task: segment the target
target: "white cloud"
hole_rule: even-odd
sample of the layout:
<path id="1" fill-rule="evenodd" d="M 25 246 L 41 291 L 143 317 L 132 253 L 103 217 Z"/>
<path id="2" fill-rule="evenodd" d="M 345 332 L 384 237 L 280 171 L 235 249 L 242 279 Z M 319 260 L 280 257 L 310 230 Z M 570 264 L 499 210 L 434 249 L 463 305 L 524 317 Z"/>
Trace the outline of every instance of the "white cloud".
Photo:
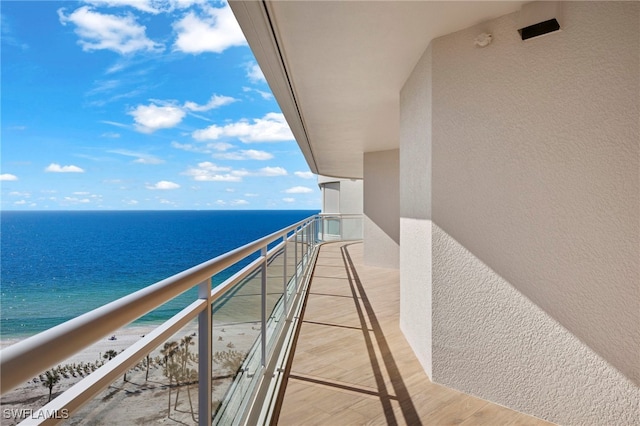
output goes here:
<path id="1" fill-rule="evenodd" d="M 108 7 L 132 7 L 140 11 L 155 14 L 163 12 L 171 12 L 177 9 L 182 9 L 190 7 L 197 4 L 204 4 L 208 0 L 85 0 L 85 2 L 95 6 Z"/>
<path id="2" fill-rule="evenodd" d="M 237 199 L 230 202 L 231 205 L 236 206 L 246 205 L 250 204 L 247 200 L 241 199 Z"/>
<path id="3" fill-rule="evenodd" d="M 217 158 L 232 160 L 271 160 L 274 156 L 268 152 L 256 150 L 239 150 L 241 151 L 225 153 L 215 154 L 214 153 L 214 157 Z"/>
<path id="4" fill-rule="evenodd" d="M 243 92 L 255 92 L 259 94 L 262 98 L 266 100 L 270 100 L 274 98 L 273 94 L 272 93 L 253 88 L 248 87 L 244 87 L 242 88 Z"/>
<path id="5" fill-rule="evenodd" d="M 229 149 L 234 148 L 234 146 L 228 143 L 224 142 L 219 142 L 203 144 L 183 144 L 175 141 L 171 143 L 172 147 L 186 151 L 191 152 L 210 154 L 216 152 L 223 152 Z"/>
<path id="6" fill-rule="evenodd" d="M 268 100 L 274 99 L 274 97 L 272 93 L 259 90 L 256 89 L 255 91 L 260 94 L 263 99 Z"/>
<path id="7" fill-rule="evenodd" d="M 50 165 L 45 168 L 45 172 L 64 173 L 84 173 L 83 169 L 79 167 L 74 165 L 70 165 L 62 166 L 56 163 L 51 163 Z"/>
<path id="8" fill-rule="evenodd" d="M 283 176 L 287 175 L 287 170 L 281 167 L 263 167 L 265 168 L 262 168 L 258 171 L 257 175 L 262 176 Z"/>
<path id="9" fill-rule="evenodd" d="M 156 14 L 160 12 L 160 9 L 159 9 L 153 5 L 158 2 L 152 0 L 84 0 L 89 4 L 97 6 L 116 7 L 120 7 L 129 6 L 133 7 L 141 11 Z"/>
<path id="10" fill-rule="evenodd" d="M 287 171 L 281 167 L 268 167 L 262 168 L 256 171 L 249 171 L 242 169 L 235 169 L 225 166 L 219 166 L 210 162 L 201 162 L 195 167 L 188 168 L 183 174 L 191 177 L 197 181 L 241 182 L 244 177 L 251 176 L 283 176 L 287 175 Z"/>
<path id="11" fill-rule="evenodd" d="M 6 173 L 2 174 L 0 174 L 0 181 L 17 181 L 18 179 L 18 177 L 12 174 Z"/>
<path id="12" fill-rule="evenodd" d="M 102 134 L 101 133 L 101 137 L 110 138 L 119 138 L 122 136 L 118 133 L 114 132 L 106 132 Z"/>
<path id="13" fill-rule="evenodd" d="M 129 126 L 125 124 L 111 121 L 106 120 L 102 120 L 99 122 L 122 128 L 129 128 Z"/>
<path id="14" fill-rule="evenodd" d="M 163 46 L 152 41 L 145 35 L 146 27 L 138 24 L 134 16 L 130 14 L 119 16 L 99 13 L 84 5 L 67 16 L 64 7 L 58 10 L 59 21 L 63 24 L 72 23 L 77 26 L 75 32 L 80 38 L 79 43 L 85 51 L 100 50 L 111 50 L 123 55 L 133 53 L 140 50 L 155 51 L 162 50 Z"/>
<path id="15" fill-rule="evenodd" d="M 212 109 L 220 107 L 237 101 L 235 98 L 226 96 L 218 95 L 214 94 L 206 105 L 198 105 L 197 103 L 190 101 L 185 102 L 184 108 L 191 111 L 200 112 L 208 111 Z"/>
<path id="16" fill-rule="evenodd" d="M 122 202 L 128 205 L 135 205 L 139 204 L 139 201 L 134 199 L 129 199 L 131 200 L 122 200 Z"/>
<path id="17" fill-rule="evenodd" d="M 197 167 L 190 167 L 184 174 L 191 177 L 197 181 L 211 181 L 234 182 L 240 182 L 244 176 L 248 175 L 248 172 L 240 170 L 233 170 L 229 167 L 221 167 L 209 162 L 200 162 Z"/>
<path id="18" fill-rule="evenodd" d="M 87 204 L 91 202 L 91 200 L 87 198 L 69 197 L 64 197 L 63 200 L 64 202 L 74 204 Z"/>
<path id="19" fill-rule="evenodd" d="M 132 151 L 121 149 L 116 150 L 111 150 L 107 152 L 135 158 L 134 163 L 143 164 L 161 164 L 165 162 L 165 161 L 152 155 L 144 153 L 140 153 Z"/>
<path id="20" fill-rule="evenodd" d="M 286 193 L 293 194 L 306 193 L 310 193 L 314 191 L 310 188 L 302 186 L 295 186 L 284 191 Z"/>
<path id="21" fill-rule="evenodd" d="M 186 101 L 183 106 L 176 105 L 174 101 L 166 101 L 152 100 L 149 105 L 139 105 L 127 113 L 134 117 L 136 131 L 137 130 L 144 133 L 151 133 L 159 129 L 166 128 L 172 128 L 179 124 L 186 115 L 187 111 L 196 112 L 203 112 L 235 102 L 237 99 L 231 97 L 214 94 L 206 104 L 200 105 L 191 101 Z M 110 122 L 106 123 L 116 125 L 116 123 Z"/>
<path id="22" fill-rule="evenodd" d="M 17 196 L 27 198 L 31 197 L 31 194 L 27 192 L 26 192 L 13 191 L 8 194 L 10 196 Z"/>
<path id="23" fill-rule="evenodd" d="M 217 151 L 226 151 L 230 149 L 235 147 L 231 144 L 224 142 L 218 142 L 216 143 L 210 143 L 206 145 L 208 147 L 213 149 Z"/>
<path id="24" fill-rule="evenodd" d="M 153 104 L 146 105 L 140 105 L 127 114 L 134 116 L 135 126 L 136 130 L 143 133 L 152 133 L 160 129 L 174 127 L 180 123 L 186 114 L 181 108 L 172 105 L 160 106 Z"/>
<path id="25" fill-rule="evenodd" d="M 289 197 L 281 199 L 285 202 L 290 203 L 296 202 L 295 201 L 295 199 L 290 197 Z"/>
<path id="26" fill-rule="evenodd" d="M 193 5 L 198 4 L 204 4 L 209 0 L 169 0 L 169 2 L 173 7 L 178 8 L 187 8 Z"/>
<path id="27" fill-rule="evenodd" d="M 246 41 L 242 32 L 228 4 L 225 4 L 222 8 L 206 7 L 205 10 L 208 16 L 204 17 L 197 16 L 194 12 L 190 12 L 182 19 L 173 25 L 178 35 L 174 45 L 174 50 L 195 54 L 206 52 L 210 52 L 221 53 L 229 47 L 245 45 Z"/>
<path id="28" fill-rule="evenodd" d="M 169 181 L 160 181 L 152 185 L 147 185 L 147 188 L 153 190 L 170 190 L 180 188 L 180 185 L 176 183 Z"/>
<path id="29" fill-rule="evenodd" d="M 304 172 L 300 171 L 297 171 L 293 174 L 301 178 L 306 179 L 313 179 L 315 175 L 312 172 L 308 171 Z"/>
<path id="30" fill-rule="evenodd" d="M 247 76 L 252 83 L 266 82 L 265 76 L 264 75 L 261 69 L 258 64 L 254 63 L 248 63 L 247 66 L 246 70 L 247 72 Z"/>
<path id="31" fill-rule="evenodd" d="M 214 125 L 208 127 L 204 129 L 197 130 L 192 133 L 193 138 L 200 141 L 207 140 L 216 140 L 224 136 L 236 138 L 246 143 L 257 142 L 266 142 L 287 141 L 295 139 L 294 138 L 282 113 L 268 113 L 263 118 L 253 119 L 251 123 L 245 119 L 222 126 Z"/>
<path id="32" fill-rule="evenodd" d="M 85 94 L 88 96 L 93 96 L 91 95 L 101 94 L 105 92 L 110 92 L 122 86 L 123 80 L 111 79 L 109 80 L 100 80 L 94 82 L 94 87 Z"/>
<path id="33" fill-rule="evenodd" d="M 19 200 L 14 202 L 15 205 L 23 205 L 27 204 L 27 201 L 25 200 Z"/>
<path id="34" fill-rule="evenodd" d="M 260 194 L 252 193 L 245 193 L 244 196 L 247 197 L 258 197 L 259 195 Z"/>

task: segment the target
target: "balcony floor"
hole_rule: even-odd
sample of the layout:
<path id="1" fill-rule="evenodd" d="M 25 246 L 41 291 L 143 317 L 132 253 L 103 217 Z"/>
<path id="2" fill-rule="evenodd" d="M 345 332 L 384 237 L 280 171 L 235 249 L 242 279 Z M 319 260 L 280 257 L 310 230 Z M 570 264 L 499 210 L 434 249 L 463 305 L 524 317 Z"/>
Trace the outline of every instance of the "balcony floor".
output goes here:
<path id="1" fill-rule="evenodd" d="M 399 329 L 399 271 L 362 265 L 362 243 L 327 243 L 321 247 L 311 284 L 290 370 L 286 378 L 286 386 L 276 423 L 281 425 L 424 424 L 444 425 L 449 424 L 476 425 L 549 425 L 549 423 L 433 383 L 428 378 Z"/>

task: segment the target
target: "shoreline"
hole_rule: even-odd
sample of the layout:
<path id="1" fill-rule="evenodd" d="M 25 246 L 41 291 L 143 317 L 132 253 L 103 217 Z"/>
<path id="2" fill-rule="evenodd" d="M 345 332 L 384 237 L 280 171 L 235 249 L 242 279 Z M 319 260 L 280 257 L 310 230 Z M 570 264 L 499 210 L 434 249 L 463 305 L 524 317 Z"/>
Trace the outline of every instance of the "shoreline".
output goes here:
<path id="1" fill-rule="evenodd" d="M 89 362 L 94 362 L 102 359 L 102 355 L 109 350 L 114 350 L 118 353 L 131 345 L 160 325 L 161 323 L 156 324 L 140 325 L 132 325 L 124 327 L 114 332 L 116 340 L 110 340 L 110 336 L 101 339 L 73 355 L 60 363 L 62 365 L 70 363 Z M 15 337 L 4 338 L 0 339 L 0 351 L 19 342 L 25 340 L 32 336 L 28 336 L 23 338 Z"/>
<path id="2" fill-rule="evenodd" d="M 192 424 L 191 401 L 188 392 L 197 392 L 197 386 L 192 382 L 178 384 L 169 380 L 160 362 L 164 342 L 150 352 L 151 367 L 147 381 L 144 358 L 126 373 L 127 380 L 118 379 L 72 415 L 70 424 L 80 424 L 86 419 L 107 418 L 114 422 L 109 424 L 131 424 L 136 419 L 144 424 L 162 422 L 170 418 L 184 424 Z M 214 387 L 212 396 L 215 409 L 222 401 L 239 367 L 260 334 L 259 322 L 255 321 L 230 321 L 216 321 L 213 326 L 213 366 L 212 370 Z M 103 356 L 111 349 L 118 353 L 136 342 L 159 325 L 146 324 L 126 326 L 115 332 L 116 340 L 110 340 L 108 335 L 51 368 L 65 371 L 53 390 L 53 398 L 59 396 L 81 380 L 89 376 L 88 371 L 82 375 L 73 373 L 73 368 L 94 364 L 98 361 L 109 362 Z M 24 409 L 36 411 L 47 403 L 48 391 L 40 375 L 32 378 L 0 397 L 0 408 L 7 412 Z M 198 325 L 195 319 L 166 340 L 178 343 L 186 336 L 197 333 Z M 0 346 L 3 349 L 23 339 L 1 339 Z M 7 425 L 16 425 L 22 419 L 17 418 L 7 419 Z M 167 412 L 167 396 L 172 402 L 172 407 Z M 190 352 L 197 356 L 197 343 Z"/>

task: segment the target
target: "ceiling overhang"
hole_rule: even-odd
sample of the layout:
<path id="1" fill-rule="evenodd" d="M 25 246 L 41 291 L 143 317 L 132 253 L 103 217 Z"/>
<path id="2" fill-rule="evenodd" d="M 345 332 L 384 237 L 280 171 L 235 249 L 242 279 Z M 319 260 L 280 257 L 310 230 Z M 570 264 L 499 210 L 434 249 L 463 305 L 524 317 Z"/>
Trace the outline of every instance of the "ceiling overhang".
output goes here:
<path id="1" fill-rule="evenodd" d="M 363 153 L 399 148 L 399 93 L 407 78 L 423 53 L 433 39 L 518 10 L 523 2 L 337 1 L 247 1 L 231 0 L 230 5 L 312 172 L 328 176 L 351 178 L 363 178 Z"/>

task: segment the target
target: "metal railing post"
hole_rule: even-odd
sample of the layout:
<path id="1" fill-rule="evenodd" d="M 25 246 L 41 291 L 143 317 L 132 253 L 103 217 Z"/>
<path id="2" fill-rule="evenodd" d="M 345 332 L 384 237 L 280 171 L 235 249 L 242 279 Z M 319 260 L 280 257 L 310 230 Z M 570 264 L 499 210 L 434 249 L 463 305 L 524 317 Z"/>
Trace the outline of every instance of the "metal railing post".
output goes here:
<path id="1" fill-rule="evenodd" d="M 322 240 L 324 243 L 325 239 L 325 220 L 322 216 L 320 217 L 321 223 L 321 228 Z"/>
<path id="2" fill-rule="evenodd" d="M 267 245 L 261 249 L 261 255 L 263 256 L 263 260 L 261 269 L 262 273 L 261 282 L 261 364 L 263 368 L 266 366 L 266 328 L 267 320 L 266 322 L 267 299 Z"/>
<path id="3" fill-rule="evenodd" d="M 283 315 L 286 319 L 287 309 L 287 302 L 288 304 L 287 295 L 288 280 L 287 277 L 287 233 L 284 234 L 283 240 L 284 244 L 283 251 L 283 306 L 284 308 Z"/>
<path id="4" fill-rule="evenodd" d="M 198 315 L 198 376 L 199 380 L 198 393 L 199 426 L 211 425 L 212 417 L 211 405 L 212 399 L 212 323 L 211 290 L 211 277 L 201 283 L 198 288 L 198 299 L 207 299 L 207 308 Z"/>
<path id="5" fill-rule="evenodd" d="M 302 260 L 301 258 L 302 272 L 303 270 L 304 272 L 306 263 L 305 262 L 307 258 L 306 253 L 307 255 L 306 244 L 306 232 L 307 228 L 303 224 L 302 228 L 301 253 Z"/>
<path id="6" fill-rule="evenodd" d="M 298 237 L 298 230 L 294 229 L 293 239 L 294 241 L 294 261 L 295 267 L 294 265 L 295 273 L 295 287 L 297 293 L 298 285 L 298 245 L 297 241 Z"/>

